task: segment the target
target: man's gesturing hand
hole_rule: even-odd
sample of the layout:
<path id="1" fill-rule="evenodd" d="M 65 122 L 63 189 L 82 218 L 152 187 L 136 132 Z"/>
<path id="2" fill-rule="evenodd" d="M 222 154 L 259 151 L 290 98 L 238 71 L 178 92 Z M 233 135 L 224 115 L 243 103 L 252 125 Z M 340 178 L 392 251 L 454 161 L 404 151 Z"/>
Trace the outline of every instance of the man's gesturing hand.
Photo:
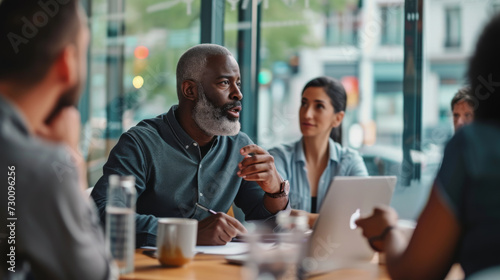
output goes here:
<path id="1" fill-rule="evenodd" d="M 240 152 L 245 158 L 238 164 L 239 170 L 236 174 L 247 181 L 255 181 L 265 192 L 272 193 L 277 193 L 280 191 L 281 179 L 275 167 L 274 158 L 265 150 L 257 145 L 254 144 L 243 147 Z"/>

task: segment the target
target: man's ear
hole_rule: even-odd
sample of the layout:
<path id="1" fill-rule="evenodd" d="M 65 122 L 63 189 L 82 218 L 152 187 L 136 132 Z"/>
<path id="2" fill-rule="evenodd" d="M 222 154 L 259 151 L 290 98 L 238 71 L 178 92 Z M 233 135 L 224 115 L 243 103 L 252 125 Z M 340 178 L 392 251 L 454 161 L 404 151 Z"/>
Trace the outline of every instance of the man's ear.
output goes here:
<path id="1" fill-rule="evenodd" d="M 181 85 L 181 89 L 182 95 L 185 99 L 193 101 L 196 101 L 198 97 L 198 89 L 197 85 L 194 81 L 188 80 L 184 80 Z"/>
<path id="2" fill-rule="evenodd" d="M 332 128 L 337 127 L 342 123 L 345 113 L 344 111 L 340 111 L 340 112 L 334 114 L 332 125 Z"/>
<path id="3" fill-rule="evenodd" d="M 73 86 L 76 83 L 78 75 L 78 66 L 79 68 L 78 62 L 76 48 L 75 46 L 70 44 L 63 48 L 59 54 L 54 62 L 53 66 L 55 71 L 57 75 L 58 80 L 65 85 L 69 87 Z"/>

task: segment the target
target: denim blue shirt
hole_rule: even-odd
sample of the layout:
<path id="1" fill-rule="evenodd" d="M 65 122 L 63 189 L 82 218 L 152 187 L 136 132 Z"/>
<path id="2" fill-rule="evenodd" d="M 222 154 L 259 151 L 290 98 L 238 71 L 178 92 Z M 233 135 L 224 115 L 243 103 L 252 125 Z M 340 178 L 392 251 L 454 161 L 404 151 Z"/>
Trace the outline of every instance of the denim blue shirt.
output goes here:
<path id="1" fill-rule="evenodd" d="M 299 209 L 311 212 L 311 198 L 309 182 L 307 177 L 306 160 L 303 147 L 302 139 L 294 143 L 288 144 L 273 148 L 269 152 L 274 158 L 276 167 L 280 175 L 284 178 L 289 180 L 290 186 L 289 203 L 293 209 Z M 331 183 L 335 176 L 369 176 L 363 160 L 357 151 L 344 147 L 329 138 L 329 160 L 325 169 L 322 174 L 318 183 L 317 198 L 317 207 L 316 212 L 318 212 Z"/>
<path id="2" fill-rule="evenodd" d="M 137 200 L 136 205 L 136 246 L 156 245 L 157 217 L 182 217 L 202 220 L 210 214 L 194 206 L 196 202 L 218 212 L 227 212 L 233 202 L 244 211 L 246 220 L 264 219 L 273 215 L 263 206 L 264 192 L 257 183 L 243 180 L 237 176 L 238 164 L 243 158 L 239 151 L 243 147 L 252 143 L 249 137 L 241 132 L 234 136 L 216 136 L 207 154 L 202 159 L 199 145 L 182 129 L 176 118 L 174 112 L 178 106 L 173 106 L 167 113 L 152 119 L 143 120 L 139 124 L 123 134 L 111 152 L 108 160 L 103 169 L 103 175 L 96 184 L 92 194 L 100 213 L 101 221 L 105 220 L 105 207 L 107 199 L 108 178 L 109 174 L 134 175 L 136 179 Z"/>

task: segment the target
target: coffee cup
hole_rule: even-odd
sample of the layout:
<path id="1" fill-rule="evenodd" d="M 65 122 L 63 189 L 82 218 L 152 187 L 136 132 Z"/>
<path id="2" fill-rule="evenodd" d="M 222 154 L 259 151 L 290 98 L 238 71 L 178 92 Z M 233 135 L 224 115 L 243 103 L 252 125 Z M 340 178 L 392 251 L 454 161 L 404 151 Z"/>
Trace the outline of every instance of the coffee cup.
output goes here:
<path id="1" fill-rule="evenodd" d="M 167 266 L 182 266 L 191 261 L 196 253 L 195 249 L 197 237 L 197 231 L 198 221 L 193 219 L 179 218 L 160 218 L 158 221 L 157 236 L 157 256 L 160 263 Z"/>

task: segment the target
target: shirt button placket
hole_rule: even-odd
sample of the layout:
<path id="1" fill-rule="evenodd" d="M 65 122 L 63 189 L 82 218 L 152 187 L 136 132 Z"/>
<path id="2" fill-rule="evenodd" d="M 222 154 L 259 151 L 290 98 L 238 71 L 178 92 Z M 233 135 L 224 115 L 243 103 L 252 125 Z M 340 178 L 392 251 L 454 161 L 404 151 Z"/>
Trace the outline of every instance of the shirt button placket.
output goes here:
<path id="1" fill-rule="evenodd" d="M 201 204 L 205 203 L 204 200 L 203 194 L 200 190 L 199 192 L 199 196 L 198 199 Z M 199 170 L 198 175 L 198 179 L 200 183 L 201 177 L 202 177 L 200 173 L 201 173 L 202 164 L 200 163 L 198 168 Z M 194 146 L 198 146 L 197 145 L 196 141 L 195 143 L 193 143 Z M 200 189 L 200 185 L 199 184 L 198 189 Z"/>

